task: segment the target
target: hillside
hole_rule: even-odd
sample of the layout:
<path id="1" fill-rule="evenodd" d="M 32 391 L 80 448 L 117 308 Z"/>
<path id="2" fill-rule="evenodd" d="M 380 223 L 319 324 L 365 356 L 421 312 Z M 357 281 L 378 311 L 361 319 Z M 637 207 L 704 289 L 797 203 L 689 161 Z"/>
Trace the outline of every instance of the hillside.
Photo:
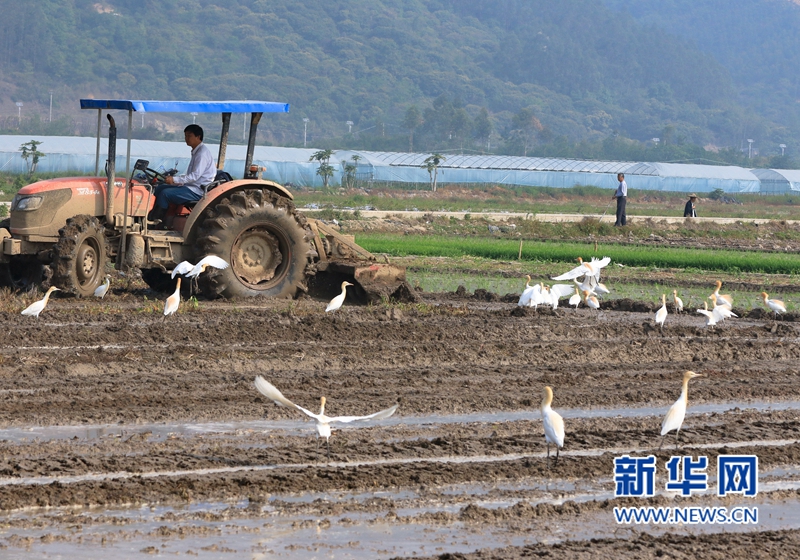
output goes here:
<path id="1" fill-rule="evenodd" d="M 599 0 L 415 0 L 399 4 L 385 0 L 273 1 L 153 0 L 96 2 L 91 0 L 44 0 L 26 3 L 0 0 L 4 20 L 0 21 L 0 129 L 17 130 L 19 114 L 14 102 L 24 102 L 23 131 L 92 134 L 93 119 L 77 111 L 77 98 L 89 96 L 206 99 L 256 98 L 291 102 L 291 114 L 270 118 L 261 141 L 295 146 L 303 143 L 303 118 L 308 118 L 308 139 L 312 146 L 332 142 L 376 149 L 420 149 L 498 149 L 507 153 L 534 153 L 537 147 L 624 137 L 644 142 L 660 136 L 663 144 L 738 146 L 754 127 L 768 138 L 800 138 L 800 126 L 786 126 L 781 109 L 764 96 L 761 103 L 743 103 L 742 88 L 729 67 L 665 26 L 658 27 L 640 14 L 628 15 L 621 0 L 609 8 Z M 147 126 L 136 135 L 158 137 L 180 124 L 174 119 L 148 117 Z M 48 123 L 49 91 L 53 91 L 54 123 Z"/>

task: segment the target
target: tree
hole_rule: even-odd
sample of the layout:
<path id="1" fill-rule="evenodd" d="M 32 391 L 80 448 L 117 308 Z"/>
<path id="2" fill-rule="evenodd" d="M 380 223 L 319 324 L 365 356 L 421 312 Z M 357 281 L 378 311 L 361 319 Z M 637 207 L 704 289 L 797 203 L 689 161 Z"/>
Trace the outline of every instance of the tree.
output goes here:
<path id="1" fill-rule="evenodd" d="M 28 166 L 29 176 L 34 174 L 37 166 L 40 159 L 47 156 L 42 152 L 38 151 L 38 146 L 43 142 L 32 140 L 21 145 L 20 148 L 22 157 Z"/>
<path id="2" fill-rule="evenodd" d="M 319 166 L 316 172 L 322 179 L 324 188 L 328 188 L 329 179 L 334 175 L 334 168 L 329 163 L 334 151 L 330 149 L 316 151 L 310 158 L 309 161 L 319 161 Z"/>
<path id="3" fill-rule="evenodd" d="M 482 146 L 487 144 L 489 138 L 493 131 L 493 126 L 487 110 L 484 106 L 480 111 L 473 123 L 473 134 Z"/>
<path id="4" fill-rule="evenodd" d="M 413 139 L 415 130 L 420 127 L 423 123 L 422 115 L 416 105 L 411 105 L 406 111 L 402 124 L 405 129 L 409 130 L 409 152 L 413 152 Z"/>
<path id="5" fill-rule="evenodd" d="M 438 167 L 440 163 L 446 160 L 446 157 L 438 153 L 435 153 L 424 160 L 423 164 L 421 167 L 427 170 L 429 174 L 432 193 L 437 191 L 437 183 Z"/>
<path id="6" fill-rule="evenodd" d="M 362 156 L 354 155 L 351 157 L 352 163 L 342 159 L 341 163 L 343 170 L 343 180 L 346 188 L 351 188 L 355 186 L 356 175 L 358 163 Z"/>
<path id="7" fill-rule="evenodd" d="M 510 137 L 512 141 L 520 146 L 525 157 L 529 148 L 533 141 L 535 133 L 543 130 L 542 124 L 533 114 L 529 109 L 523 107 L 512 119 Z"/>

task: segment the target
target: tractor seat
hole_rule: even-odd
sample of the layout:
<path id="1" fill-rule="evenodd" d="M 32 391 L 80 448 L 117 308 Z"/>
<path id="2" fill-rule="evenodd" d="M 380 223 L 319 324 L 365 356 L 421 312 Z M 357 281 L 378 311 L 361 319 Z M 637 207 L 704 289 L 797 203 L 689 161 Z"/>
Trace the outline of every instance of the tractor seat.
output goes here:
<path id="1" fill-rule="evenodd" d="M 233 180 L 231 174 L 221 170 L 216 173 L 214 181 L 208 184 L 203 187 L 204 192 L 203 196 L 200 200 L 204 199 L 207 195 L 208 192 L 223 183 L 228 182 Z M 181 206 L 190 210 L 199 202 L 199 201 L 189 202 Z"/>

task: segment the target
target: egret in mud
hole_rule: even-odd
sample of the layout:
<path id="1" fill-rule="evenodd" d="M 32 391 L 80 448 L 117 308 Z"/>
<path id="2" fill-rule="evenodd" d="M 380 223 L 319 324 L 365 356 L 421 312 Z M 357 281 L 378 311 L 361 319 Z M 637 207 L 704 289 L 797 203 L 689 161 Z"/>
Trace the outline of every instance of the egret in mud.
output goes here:
<path id="1" fill-rule="evenodd" d="M 605 257 L 599 260 L 593 257 L 590 262 L 584 262 L 582 258 L 578 257 L 576 260 L 580 263 L 579 266 L 559 276 L 552 278 L 554 280 L 558 281 L 569 280 L 581 277 L 582 276 L 589 276 L 594 277 L 599 283 L 601 269 L 607 266 L 611 261 L 610 257 Z"/>
<path id="2" fill-rule="evenodd" d="M 665 299 L 666 295 L 662 293 L 662 307 L 656 312 L 655 319 L 655 324 L 660 326 L 663 332 L 663 327 L 668 314 Z"/>
<path id="3" fill-rule="evenodd" d="M 568 302 L 568 304 L 574 306 L 576 310 L 577 309 L 581 301 L 581 296 L 577 285 L 575 288 L 575 294 L 571 296 Z"/>
<path id="4" fill-rule="evenodd" d="M 103 284 L 102 284 L 96 288 L 93 295 L 102 299 L 104 298 L 108 291 L 110 286 L 110 277 L 106 276 L 104 280 Z"/>
<path id="5" fill-rule="evenodd" d="M 543 391 L 543 399 L 540 407 L 543 423 L 547 448 L 547 466 L 549 469 L 549 455 L 550 457 L 549 445 L 552 443 L 556 445 L 556 455 L 555 464 L 559 457 L 559 448 L 563 447 L 565 434 L 564 423 L 563 418 L 556 412 L 552 410 L 551 405 L 553 398 L 553 392 L 550 386 L 546 386 Z"/>
<path id="6" fill-rule="evenodd" d="M 394 415 L 399 405 L 397 404 L 387 409 L 365 416 L 348 416 L 330 417 L 325 415 L 325 407 L 326 401 L 325 396 L 321 397 L 320 413 L 316 414 L 290 401 L 273 385 L 260 376 L 256 376 L 255 385 L 258 391 L 266 397 L 281 406 L 293 408 L 315 420 L 315 425 L 318 436 L 317 441 L 317 453 L 319 446 L 319 438 L 326 438 L 327 452 L 330 460 L 330 449 L 329 440 L 332 430 L 330 424 L 335 422 L 344 423 L 359 421 L 384 419 Z"/>
<path id="7" fill-rule="evenodd" d="M 701 314 L 706 317 L 706 327 L 714 327 L 717 323 L 717 318 L 714 313 L 708 310 L 707 302 L 703 301 L 704 309 L 697 309 L 696 312 Z"/>
<path id="8" fill-rule="evenodd" d="M 346 281 L 345 281 L 341 283 L 342 293 L 333 298 L 328 305 L 325 310 L 325 312 L 333 312 L 339 309 L 342 305 L 345 299 L 346 295 L 346 287 L 354 285 Z"/>
<path id="9" fill-rule="evenodd" d="M 683 302 L 681 298 L 677 296 L 677 290 L 673 290 L 673 300 L 676 312 L 678 313 L 682 313 L 683 311 Z"/>
<path id="10" fill-rule="evenodd" d="M 589 291 L 583 291 L 585 304 L 590 308 L 598 311 L 597 319 L 599 320 L 599 314 L 600 304 L 596 296 L 591 295 Z"/>
<path id="11" fill-rule="evenodd" d="M 676 450 L 678 446 L 679 432 L 684 419 L 688 403 L 688 386 L 689 380 L 698 377 L 704 376 L 691 371 L 686 371 L 683 376 L 682 389 L 680 397 L 670 408 L 662 423 L 661 434 L 662 438 L 658 449 L 661 450 L 666 434 L 673 430 L 677 430 L 676 435 Z"/>
<path id="12" fill-rule="evenodd" d="M 34 316 L 38 319 L 39 314 L 41 313 L 47 304 L 50 296 L 54 291 L 59 291 L 60 289 L 56 287 L 51 286 L 46 293 L 43 299 L 36 301 L 21 312 L 22 315 L 30 316 Z"/>
<path id="13" fill-rule="evenodd" d="M 553 310 L 556 310 L 559 304 L 560 299 L 567 296 L 571 294 L 573 289 L 571 285 L 565 284 L 556 284 L 549 288 L 549 301 L 545 302 L 548 303 L 552 306 Z"/>
<path id="14" fill-rule="evenodd" d="M 714 292 L 711 294 L 719 300 L 719 305 L 727 305 L 728 307 L 732 307 L 732 296 L 729 294 L 720 294 L 719 292 L 720 288 L 721 290 L 722 282 L 718 280 L 715 283 L 716 287 Z"/>
<path id="15" fill-rule="evenodd" d="M 530 283 L 531 279 L 530 275 L 526 275 L 526 279 L 527 279 L 525 288 L 522 293 L 518 302 L 518 306 L 523 307 L 529 305 L 533 292 L 536 286 L 531 286 Z"/>
<path id="16" fill-rule="evenodd" d="M 167 298 L 165 304 L 163 313 L 165 317 L 172 314 L 176 312 L 179 306 L 180 302 L 180 292 L 181 278 L 179 277 L 177 281 L 175 292 Z"/>
<path id="17" fill-rule="evenodd" d="M 775 317 L 777 318 L 778 314 L 785 313 L 786 309 L 784 302 L 780 300 L 774 299 L 769 299 L 767 292 L 762 292 L 761 295 L 766 306 L 770 309 L 775 313 Z"/>

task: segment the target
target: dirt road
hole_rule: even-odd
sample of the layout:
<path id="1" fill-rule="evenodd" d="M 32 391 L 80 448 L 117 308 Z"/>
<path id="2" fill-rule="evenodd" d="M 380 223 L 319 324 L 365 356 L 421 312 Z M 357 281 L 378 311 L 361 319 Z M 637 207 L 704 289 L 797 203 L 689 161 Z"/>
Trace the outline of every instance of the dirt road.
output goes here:
<path id="1" fill-rule="evenodd" d="M 699 316 L 670 316 L 662 333 L 653 327 L 652 313 L 588 309 L 518 310 L 515 305 L 447 294 L 423 294 L 423 303 L 365 307 L 346 306 L 331 317 L 320 301 L 203 302 L 163 321 L 157 305 L 136 295 L 117 293 L 103 302 L 54 299 L 37 322 L 6 305 L 0 316 L 5 328 L 0 347 L 0 552 L 6 558 L 73 556 L 100 558 L 171 554 L 207 557 L 387 558 L 394 557 L 525 557 L 548 553 L 561 558 L 643 558 L 666 551 L 677 556 L 723 548 L 728 559 L 779 550 L 800 554 L 800 468 L 799 324 L 766 318 L 730 320 L 714 331 L 703 328 Z M 757 454 L 761 487 L 757 498 L 717 498 L 713 489 L 692 497 L 614 498 L 613 459 L 623 454 L 657 456 L 660 478 L 675 445 L 674 432 L 659 453 L 661 417 L 680 392 L 681 376 L 687 368 L 706 375 L 690 382 L 689 409 L 681 436 L 683 454 L 708 456 L 710 480 L 715 480 L 718 454 Z M 759 506 L 758 525 L 617 525 L 611 510 L 618 505 Z M 347 425 L 332 434 L 330 460 L 323 442 L 317 452 L 313 424 L 263 398 L 252 385 L 255 375 L 265 376 L 297 404 L 314 410 L 325 395 L 329 415 L 367 414 L 400 403 L 398 413 L 388 420 Z M 539 406 L 544 385 L 554 387 L 553 408 L 566 417 L 566 445 L 557 464 L 547 465 Z"/>

